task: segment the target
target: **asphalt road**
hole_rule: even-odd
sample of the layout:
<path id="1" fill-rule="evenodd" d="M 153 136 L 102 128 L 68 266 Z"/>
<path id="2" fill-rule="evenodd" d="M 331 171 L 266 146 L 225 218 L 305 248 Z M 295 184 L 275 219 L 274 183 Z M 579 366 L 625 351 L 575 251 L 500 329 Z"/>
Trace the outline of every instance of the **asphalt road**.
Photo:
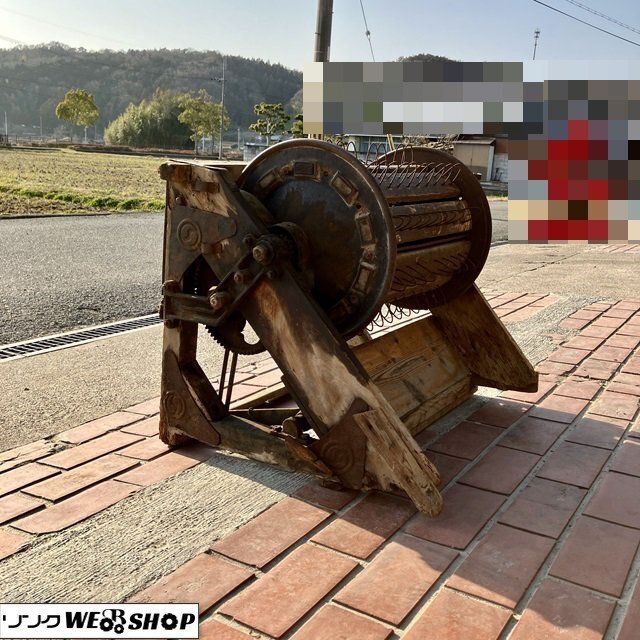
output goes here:
<path id="1" fill-rule="evenodd" d="M 154 313 L 160 302 L 163 217 L 156 213 L 89 216 L 0 219 L 0 318 L 0 345 L 108 322 Z M 507 202 L 491 202 L 494 223 L 493 242 L 506 239 Z"/>
<path id="2" fill-rule="evenodd" d="M 152 313 L 157 310 L 161 295 L 161 273 L 163 216 L 157 213 L 96 216 L 0 219 L 0 315 L 3 319 L 0 329 L 0 345 L 73 329 Z"/>

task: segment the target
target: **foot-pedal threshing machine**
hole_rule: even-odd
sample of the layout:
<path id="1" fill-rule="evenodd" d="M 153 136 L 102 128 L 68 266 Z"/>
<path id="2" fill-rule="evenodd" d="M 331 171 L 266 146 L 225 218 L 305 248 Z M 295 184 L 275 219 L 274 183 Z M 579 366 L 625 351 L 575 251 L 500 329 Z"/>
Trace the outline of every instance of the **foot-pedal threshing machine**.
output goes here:
<path id="1" fill-rule="evenodd" d="M 435 515 L 440 511 L 439 474 L 412 436 L 466 400 L 481 385 L 525 391 L 536 390 L 538 376 L 474 284 L 487 258 L 491 237 L 491 211 L 477 178 L 451 155 L 425 147 L 403 147 L 363 163 L 338 145 L 302 138 L 274 145 L 246 165 L 165 163 L 160 174 L 167 181 L 162 314 L 165 323 L 161 398 L 160 435 L 165 442 L 176 445 L 187 437 L 281 467 L 319 475 L 350 488 L 404 491 L 424 514 Z M 275 399 L 239 409 L 230 408 L 229 401 L 238 354 L 251 354 L 267 350 L 279 368 L 289 401 Z M 226 348 L 220 386 L 216 390 L 197 361 L 198 324 L 202 324 Z M 374 319 L 401 315 L 409 310 L 425 310 L 417 319 L 373 338 L 366 329 Z"/>

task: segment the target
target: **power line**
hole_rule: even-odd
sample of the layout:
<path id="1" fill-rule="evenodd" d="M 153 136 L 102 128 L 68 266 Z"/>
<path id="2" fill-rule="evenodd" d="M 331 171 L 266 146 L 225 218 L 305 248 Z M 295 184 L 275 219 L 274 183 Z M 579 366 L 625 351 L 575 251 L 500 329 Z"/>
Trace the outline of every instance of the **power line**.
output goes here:
<path id="1" fill-rule="evenodd" d="M 117 43 L 134 48 L 136 47 L 130 43 L 109 37 L 102 36 L 56 23 L 10 9 L 0 6 L 0 10 L 12 14 L 35 21 L 69 31 L 75 32 L 83 35 Z M 22 42 L 17 44 L 23 44 Z"/>
<path id="2" fill-rule="evenodd" d="M 366 16 L 362 0 L 360 0 L 360 4 L 362 12 L 365 28 L 365 34 L 368 40 L 369 45 L 373 61 L 375 62 L 375 58 L 371 40 L 371 33 L 368 27 Z"/>
<path id="3" fill-rule="evenodd" d="M 625 23 L 593 9 L 575 0 L 566 0 L 567 2 L 585 10 L 608 21 L 618 25 L 626 29 L 636 33 L 640 34 L 640 30 Z"/>
<path id="4" fill-rule="evenodd" d="M 633 41 L 601 28 L 565 12 L 545 3 L 540 0 L 532 0 L 536 3 L 552 10 L 588 26 L 606 34 L 610 35 L 616 38 L 626 42 L 640 47 L 640 43 Z"/>

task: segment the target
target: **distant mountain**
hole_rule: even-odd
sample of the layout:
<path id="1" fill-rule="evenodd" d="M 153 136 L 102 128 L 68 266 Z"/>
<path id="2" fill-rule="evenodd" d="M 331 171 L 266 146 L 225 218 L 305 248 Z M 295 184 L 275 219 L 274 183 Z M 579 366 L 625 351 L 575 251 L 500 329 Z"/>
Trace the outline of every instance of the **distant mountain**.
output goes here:
<path id="1" fill-rule="evenodd" d="M 215 101 L 220 99 L 220 84 L 216 79 L 222 75 L 222 53 L 215 51 L 169 50 L 91 51 L 76 49 L 57 43 L 44 45 L 0 49 L 0 125 L 6 109 L 11 125 L 26 125 L 27 129 L 35 133 L 34 125 L 39 126 L 41 116 L 45 131 L 51 131 L 60 124 L 55 115 L 55 107 L 69 88 L 82 88 L 93 94 L 101 113 L 97 128 L 102 129 L 122 112 L 130 102 L 137 103 L 144 98 L 151 97 L 156 88 L 185 92 L 205 88 Z M 240 127 L 244 129 L 255 120 L 253 105 L 262 101 L 287 105 L 302 87 L 302 72 L 258 59 L 249 59 L 238 56 L 226 56 L 225 89 L 225 107 L 231 118 L 231 130 Z"/>
<path id="2" fill-rule="evenodd" d="M 432 62 L 445 61 L 450 62 L 455 60 L 442 56 L 422 53 L 409 56 L 406 56 L 398 58 L 398 62 L 413 61 L 421 61 Z"/>

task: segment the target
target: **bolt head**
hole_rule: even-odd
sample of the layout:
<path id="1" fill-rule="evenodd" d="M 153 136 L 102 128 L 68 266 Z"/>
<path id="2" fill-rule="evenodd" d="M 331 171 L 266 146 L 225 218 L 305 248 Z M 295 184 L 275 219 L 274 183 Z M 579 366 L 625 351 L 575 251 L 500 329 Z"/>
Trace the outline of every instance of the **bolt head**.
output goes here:
<path id="1" fill-rule="evenodd" d="M 231 301 L 231 295 L 227 292 L 213 292 L 209 297 L 209 301 L 210 305 L 214 312 L 220 312 L 229 305 Z"/>
<path id="2" fill-rule="evenodd" d="M 241 269 L 234 273 L 234 282 L 239 285 L 245 285 L 251 281 L 252 275 L 251 271 L 247 269 Z"/>
<path id="3" fill-rule="evenodd" d="M 265 242 L 261 242 L 254 247 L 252 253 L 254 260 L 260 264 L 264 265 L 268 264 L 273 261 L 274 257 L 274 251 L 272 247 Z"/>

